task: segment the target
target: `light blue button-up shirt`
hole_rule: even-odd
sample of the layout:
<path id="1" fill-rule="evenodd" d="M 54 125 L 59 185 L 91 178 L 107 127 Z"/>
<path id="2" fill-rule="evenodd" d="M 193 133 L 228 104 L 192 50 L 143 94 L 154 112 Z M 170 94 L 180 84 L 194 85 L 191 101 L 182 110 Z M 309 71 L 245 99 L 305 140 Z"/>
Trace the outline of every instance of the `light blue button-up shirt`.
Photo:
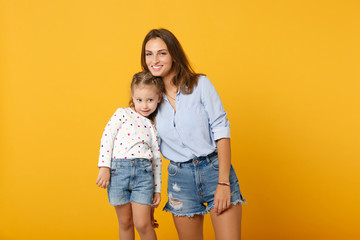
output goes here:
<path id="1" fill-rule="evenodd" d="M 161 139 L 160 148 L 162 155 L 167 159 L 177 162 L 185 162 L 195 157 L 206 156 L 216 150 L 216 140 L 223 138 L 230 138 L 230 128 L 228 120 L 220 98 L 216 90 L 210 80 L 205 76 L 199 76 L 198 84 L 194 89 L 192 94 L 183 94 L 179 91 L 175 99 L 176 111 L 172 107 L 169 102 L 166 95 L 164 93 L 164 101 L 159 107 L 156 119 L 156 126 Z"/>

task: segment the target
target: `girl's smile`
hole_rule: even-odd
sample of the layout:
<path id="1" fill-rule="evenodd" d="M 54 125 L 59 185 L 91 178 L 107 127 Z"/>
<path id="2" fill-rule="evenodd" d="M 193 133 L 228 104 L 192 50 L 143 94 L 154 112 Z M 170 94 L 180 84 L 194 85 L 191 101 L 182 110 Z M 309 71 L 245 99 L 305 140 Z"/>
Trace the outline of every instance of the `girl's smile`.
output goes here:
<path id="1" fill-rule="evenodd" d="M 134 110 L 141 115 L 145 117 L 147 117 L 153 113 L 156 110 L 157 106 L 161 99 L 159 95 L 155 86 L 143 85 L 139 85 L 141 86 L 135 86 L 133 90 L 133 96 Z"/>

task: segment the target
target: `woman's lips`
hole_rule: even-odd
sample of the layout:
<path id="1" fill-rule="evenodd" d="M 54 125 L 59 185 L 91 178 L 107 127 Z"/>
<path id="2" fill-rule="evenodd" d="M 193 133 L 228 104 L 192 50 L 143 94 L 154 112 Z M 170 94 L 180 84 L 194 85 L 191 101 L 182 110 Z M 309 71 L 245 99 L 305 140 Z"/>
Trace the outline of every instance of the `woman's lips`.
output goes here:
<path id="1" fill-rule="evenodd" d="M 160 65 L 155 65 L 157 66 L 153 65 L 152 68 L 154 71 L 158 71 L 163 67 Z"/>

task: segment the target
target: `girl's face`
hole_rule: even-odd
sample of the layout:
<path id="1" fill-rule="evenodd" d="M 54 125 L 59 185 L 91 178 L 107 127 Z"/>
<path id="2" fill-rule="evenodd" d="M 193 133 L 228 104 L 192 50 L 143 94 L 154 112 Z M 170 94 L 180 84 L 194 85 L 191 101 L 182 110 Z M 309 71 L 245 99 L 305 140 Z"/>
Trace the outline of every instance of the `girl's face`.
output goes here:
<path id="1" fill-rule="evenodd" d="M 158 103 L 160 103 L 161 98 L 155 86 L 147 85 L 138 85 L 140 86 L 135 86 L 133 87 L 132 96 L 133 101 L 135 110 L 136 112 L 145 117 L 147 117 L 155 111 L 157 107 Z"/>
<path id="2" fill-rule="evenodd" d="M 171 70 L 172 66 L 173 60 L 164 41 L 162 39 L 158 38 L 153 38 L 148 41 L 145 46 L 145 56 L 146 64 L 149 70 L 152 74 L 154 76 L 159 76 L 165 79 L 170 76 L 172 76 Z"/>

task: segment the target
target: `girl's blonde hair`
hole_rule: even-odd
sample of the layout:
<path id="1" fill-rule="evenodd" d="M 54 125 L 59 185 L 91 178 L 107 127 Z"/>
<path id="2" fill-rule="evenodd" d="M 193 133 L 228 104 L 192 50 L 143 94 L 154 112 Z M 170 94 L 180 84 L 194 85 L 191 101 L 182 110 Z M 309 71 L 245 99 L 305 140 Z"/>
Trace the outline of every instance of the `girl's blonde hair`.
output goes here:
<path id="1" fill-rule="evenodd" d="M 144 71 L 137 73 L 133 76 L 131 84 L 131 93 L 133 96 L 134 87 L 143 85 L 144 86 L 154 86 L 160 98 L 160 105 L 163 101 L 163 93 L 165 90 L 164 84 L 162 79 L 163 78 L 154 76 L 148 71 Z M 158 110 L 158 107 L 152 114 L 147 117 L 153 122 L 155 122 L 155 118 Z M 132 98 L 131 96 L 129 103 L 129 107 L 134 108 L 135 106 Z"/>

